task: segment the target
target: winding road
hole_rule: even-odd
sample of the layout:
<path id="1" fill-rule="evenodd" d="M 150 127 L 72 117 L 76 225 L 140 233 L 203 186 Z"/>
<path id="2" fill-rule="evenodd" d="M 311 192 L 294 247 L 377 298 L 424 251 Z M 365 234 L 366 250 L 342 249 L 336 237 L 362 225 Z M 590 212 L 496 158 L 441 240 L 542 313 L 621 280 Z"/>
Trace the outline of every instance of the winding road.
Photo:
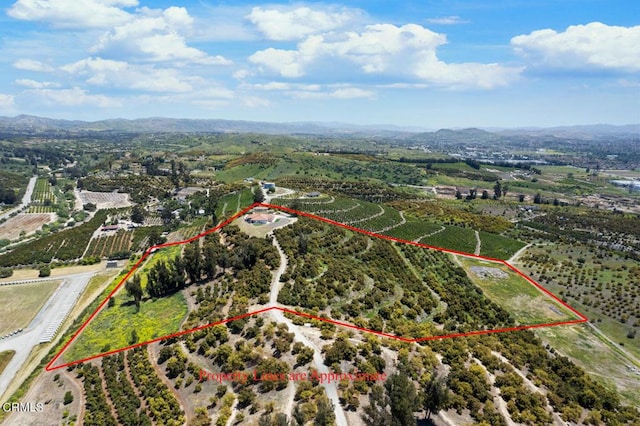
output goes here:
<path id="1" fill-rule="evenodd" d="M 273 309 L 268 312 L 275 322 L 286 324 L 289 330 L 294 333 L 294 340 L 314 349 L 313 361 L 316 369 L 320 374 L 330 372 L 328 367 L 324 364 L 324 360 L 321 354 L 321 349 L 308 338 L 299 327 L 290 320 L 284 316 L 283 312 L 279 310 Z M 278 306 L 277 301 L 278 294 L 281 287 L 280 278 L 286 269 L 288 264 L 288 260 L 274 235 L 273 240 L 273 244 L 276 248 L 280 256 L 280 266 L 273 276 L 270 289 L 270 306 Z M 322 384 L 329 399 L 333 404 L 336 426 L 348 426 L 345 413 L 340 403 L 336 383 L 325 383 Z M 288 413 L 290 418 L 292 413 Z"/>

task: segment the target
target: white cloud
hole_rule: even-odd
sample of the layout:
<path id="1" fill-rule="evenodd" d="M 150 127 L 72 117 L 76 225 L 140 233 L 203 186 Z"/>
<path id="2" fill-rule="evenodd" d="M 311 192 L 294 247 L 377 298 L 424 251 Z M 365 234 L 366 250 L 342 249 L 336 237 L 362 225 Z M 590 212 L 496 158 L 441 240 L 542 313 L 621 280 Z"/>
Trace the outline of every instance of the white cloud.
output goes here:
<path id="1" fill-rule="evenodd" d="M 245 69 L 241 69 L 234 72 L 233 71 L 232 77 L 237 80 L 243 80 L 252 75 L 253 74 L 249 71 Z"/>
<path id="2" fill-rule="evenodd" d="M 92 48 L 92 52 L 111 53 L 121 58 L 123 54 L 155 61 L 181 61 L 212 65 L 228 65 L 232 62 L 221 56 L 210 56 L 205 52 L 187 45 L 185 34 L 190 32 L 194 21 L 185 8 L 179 7 L 171 7 L 161 11 L 143 8 L 135 18 L 114 28 L 103 35 L 100 39 Z"/>
<path id="3" fill-rule="evenodd" d="M 366 98 L 371 99 L 375 97 L 375 93 L 373 91 L 352 87 L 346 87 L 328 91 L 295 91 L 290 94 L 292 97 L 300 99 L 351 99 Z"/>
<path id="4" fill-rule="evenodd" d="M 5 94 L 0 93 L 0 109 L 7 110 L 13 107 L 14 105 L 15 99 L 13 95 Z"/>
<path id="5" fill-rule="evenodd" d="M 24 59 L 19 59 L 12 64 L 14 68 L 23 70 L 41 72 L 53 72 L 54 68 L 42 62 L 30 59 L 22 58 Z"/>
<path id="6" fill-rule="evenodd" d="M 269 100 L 259 97 L 251 96 L 247 96 L 243 98 L 242 99 L 242 104 L 250 108 L 258 108 L 271 106 Z"/>
<path id="7" fill-rule="evenodd" d="M 47 82 L 37 81 L 29 79 L 16 79 L 15 83 L 24 87 L 32 88 L 37 89 L 51 87 L 57 87 L 61 86 L 57 83 L 53 82 Z"/>
<path id="8" fill-rule="evenodd" d="M 271 48 L 269 48 L 255 53 L 249 57 L 249 61 L 264 67 L 269 70 L 275 71 L 283 77 L 300 77 L 304 75 L 304 67 L 305 63 L 302 59 L 299 51 L 286 50 Z"/>
<path id="9" fill-rule="evenodd" d="M 73 75 L 85 77 L 88 84 L 121 87 L 154 92 L 187 92 L 193 90 L 192 81 L 185 77 L 181 76 L 177 70 L 169 68 L 156 68 L 151 65 L 133 65 L 123 61 L 109 60 L 97 57 L 84 59 L 64 66 L 61 69 Z"/>
<path id="10" fill-rule="evenodd" d="M 49 105 L 58 106 L 95 106 L 103 108 L 112 107 L 117 107 L 122 106 L 121 101 L 117 99 L 103 95 L 93 95 L 89 94 L 84 90 L 77 87 L 70 89 L 35 89 L 30 91 L 39 97 Z"/>
<path id="11" fill-rule="evenodd" d="M 559 33 L 550 29 L 546 29 L 535 31 L 527 35 L 521 35 L 511 38 L 511 44 L 516 52 L 528 59 L 534 67 L 539 66 L 548 66 L 553 68 L 577 70 L 585 69 L 615 70 L 633 72 L 640 72 L 640 26 L 629 27 L 611 26 L 597 22 L 593 22 L 585 25 L 570 26 L 563 32 Z"/>
<path id="12" fill-rule="evenodd" d="M 17 0 L 7 12 L 8 15 L 16 19 L 31 21 L 39 21 L 48 22 L 57 27 L 90 28 L 103 28 L 124 23 L 130 19 L 131 15 L 121 8 L 126 7 L 134 7 L 138 5 L 138 0 Z"/>
<path id="13" fill-rule="evenodd" d="M 299 40 L 309 35 L 329 31 L 343 26 L 356 18 L 360 13 L 353 9 L 329 10 L 325 11 L 319 10 L 313 10 L 307 7 L 298 7 L 292 10 L 272 9 L 265 9 L 261 7 L 254 7 L 251 12 L 247 17 L 268 39 L 281 41 L 290 40 Z"/>
<path id="14" fill-rule="evenodd" d="M 293 90 L 316 91 L 321 90 L 321 86 L 318 84 L 311 84 L 297 83 L 285 82 L 273 81 L 268 83 L 260 84 L 255 84 L 247 86 L 248 87 L 255 90 L 266 91 L 276 91 Z"/>
<path id="15" fill-rule="evenodd" d="M 461 19 L 459 16 L 444 16 L 446 17 L 432 18 L 427 19 L 427 22 L 432 24 L 443 25 L 451 25 L 469 23 L 469 22 L 470 21 Z"/>
<path id="16" fill-rule="evenodd" d="M 256 64 L 259 70 L 265 73 L 274 73 L 282 77 L 297 78 L 305 75 L 312 71 L 320 73 L 324 71 L 353 73 L 353 64 L 358 65 L 361 72 L 374 75 L 382 75 L 406 79 L 413 79 L 430 85 L 451 88 L 473 88 L 488 89 L 509 84 L 517 78 L 523 69 L 519 67 L 507 67 L 497 64 L 465 63 L 446 63 L 438 59 L 436 49 L 446 43 L 446 36 L 435 32 L 416 24 L 397 26 L 390 24 L 367 25 L 362 32 L 349 31 L 340 34 L 332 33 L 310 36 L 298 43 L 296 50 L 289 50 L 270 48 L 256 52 L 249 57 L 250 62 Z M 325 66 L 325 70 L 317 70 L 321 63 Z"/>

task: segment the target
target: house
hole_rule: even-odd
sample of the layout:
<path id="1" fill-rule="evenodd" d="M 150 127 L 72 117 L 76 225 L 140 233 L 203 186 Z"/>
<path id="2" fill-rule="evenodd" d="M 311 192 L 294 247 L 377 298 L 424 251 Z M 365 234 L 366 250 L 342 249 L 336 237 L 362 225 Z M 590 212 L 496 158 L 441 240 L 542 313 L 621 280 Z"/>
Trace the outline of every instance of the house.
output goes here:
<path id="1" fill-rule="evenodd" d="M 320 196 L 321 195 L 320 192 L 316 191 L 314 191 L 307 194 L 306 193 L 306 197 L 311 198 L 316 198 Z"/>
<path id="2" fill-rule="evenodd" d="M 114 260 L 109 260 L 111 261 L 107 261 L 106 267 L 109 268 L 117 268 L 118 266 L 118 262 Z"/>
<path id="3" fill-rule="evenodd" d="M 275 191 L 276 187 L 275 183 L 271 182 L 263 182 L 262 184 L 262 188 L 266 190 L 273 189 L 274 189 Z"/>
<path id="4" fill-rule="evenodd" d="M 265 224 L 273 222 L 274 218 L 274 215 L 268 214 L 257 213 L 253 214 L 250 214 L 245 217 L 245 221 L 252 224 Z"/>
<path id="5" fill-rule="evenodd" d="M 106 225 L 101 228 L 101 231 L 105 232 L 112 231 L 116 231 L 120 229 L 119 225 Z"/>

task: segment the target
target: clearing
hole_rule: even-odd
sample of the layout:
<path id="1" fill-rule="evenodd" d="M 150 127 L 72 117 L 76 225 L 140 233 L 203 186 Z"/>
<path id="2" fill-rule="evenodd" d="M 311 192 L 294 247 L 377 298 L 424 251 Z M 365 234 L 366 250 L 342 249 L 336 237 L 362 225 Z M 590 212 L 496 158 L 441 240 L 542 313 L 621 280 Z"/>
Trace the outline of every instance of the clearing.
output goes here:
<path id="1" fill-rule="evenodd" d="M 519 324 L 536 324 L 569 320 L 573 320 L 577 318 L 571 311 L 535 287 L 522 277 L 504 265 L 475 259 L 459 257 L 458 261 L 465 270 L 472 282 L 482 289 L 489 298 L 503 307 L 512 314 Z"/>

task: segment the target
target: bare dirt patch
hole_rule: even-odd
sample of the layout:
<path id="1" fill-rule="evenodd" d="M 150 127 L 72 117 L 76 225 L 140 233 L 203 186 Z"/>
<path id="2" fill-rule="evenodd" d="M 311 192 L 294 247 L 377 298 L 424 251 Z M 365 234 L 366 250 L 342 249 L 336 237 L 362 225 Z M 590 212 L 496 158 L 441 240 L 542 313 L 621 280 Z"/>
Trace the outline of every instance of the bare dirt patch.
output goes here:
<path id="1" fill-rule="evenodd" d="M 33 410 L 13 413 L 6 418 L 4 425 L 29 426 L 40 426 L 46 424 L 60 424 L 65 425 L 73 423 L 80 424 L 77 420 L 81 420 L 79 415 L 82 410 L 83 400 L 81 389 L 65 372 L 57 373 L 48 373 L 44 372 L 35 381 L 28 392 L 20 402 L 34 404 L 43 403 L 42 411 Z M 73 396 L 73 400 L 69 405 L 64 405 L 64 395 L 69 390 Z"/>
<path id="2" fill-rule="evenodd" d="M 52 222 L 55 218 L 55 214 L 51 213 L 24 213 L 16 215 L 0 225 L 0 239 L 14 240 L 19 238 L 24 231 L 24 235 L 29 235 L 39 229 L 45 224 Z"/>
<path id="3" fill-rule="evenodd" d="M 120 208 L 132 206 L 132 204 L 129 199 L 129 194 L 125 193 L 109 192 L 102 192 L 80 191 L 79 196 L 83 204 L 91 203 L 96 205 L 98 209 Z"/>
<path id="4" fill-rule="evenodd" d="M 483 279 L 502 279 L 510 277 L 508 274 L 499 268 L 491 267 L 471 266 L 470 270 L 480 278 Z"/>

